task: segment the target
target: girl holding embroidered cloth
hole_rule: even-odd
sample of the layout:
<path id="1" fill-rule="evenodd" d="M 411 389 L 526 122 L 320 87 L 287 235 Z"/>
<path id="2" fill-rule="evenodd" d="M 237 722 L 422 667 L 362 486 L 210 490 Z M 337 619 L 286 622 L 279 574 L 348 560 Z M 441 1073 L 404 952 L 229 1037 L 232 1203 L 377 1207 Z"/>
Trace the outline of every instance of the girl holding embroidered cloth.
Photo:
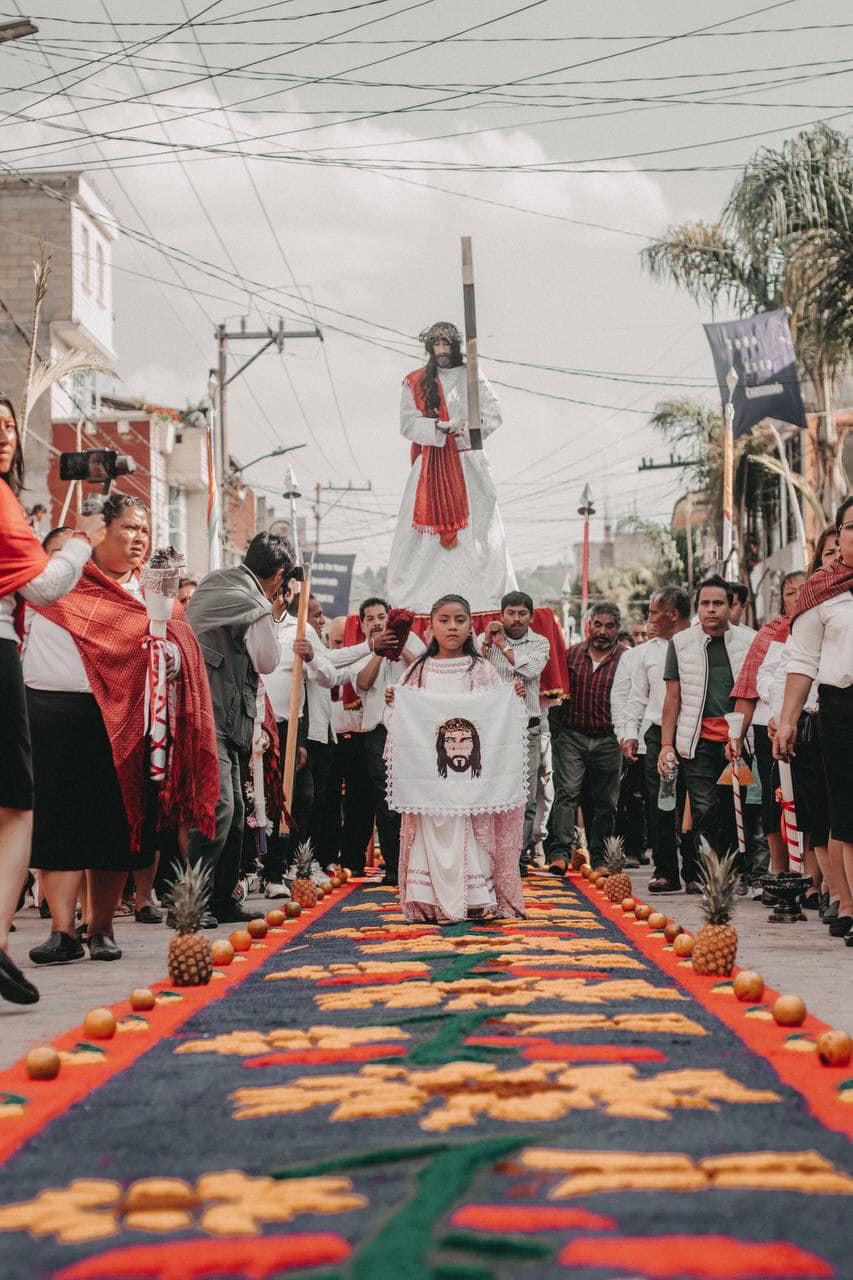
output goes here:
<path id="1" fill-rule="evenodd" d="M 482 916 L 524 917 L 518 855 L 527 785 L 526 719 L 521 682 L 509 687 L 474 647 L 470 605 L 462 596 L 448 595 L 435 602 L 430 613 L 432 639 L 424 654 L 409 667 L 398 687 L 386 691 L 388 735 L 386 749 L 389 807 L 402 813 L 399 879 L 401 904 L 408 921 L 454 922 Z"/>

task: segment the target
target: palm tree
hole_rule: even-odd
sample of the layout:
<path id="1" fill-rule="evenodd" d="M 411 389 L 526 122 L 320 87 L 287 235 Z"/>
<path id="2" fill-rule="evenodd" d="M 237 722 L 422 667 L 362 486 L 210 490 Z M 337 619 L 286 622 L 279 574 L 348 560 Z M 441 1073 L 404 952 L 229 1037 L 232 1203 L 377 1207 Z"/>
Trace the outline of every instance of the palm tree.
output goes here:
<path id="1" fill-rule="evenodd" d="M 817 403 L 827 412 L 833 387 L 838 385 L 849 364 L 853 341 L 850 307 L 853 289 L 853 147 L 846 137 L 823 124 L 787 140 L 779 150 L 763 148 L 749 161 L 717 223 L 688 223 L 671 229 L 643 251 L 643 263 L 655 278 L 676 282 L 698 302 L 710 303 L 712 308 L 725 301 L 742 316 L 780 307 L 789 308 L 794 346 L 801 372 L 811 381 Z M 825 429 L 820 432 L 820 491 L 826 515 L 831 514 L 837 493 L 838 467 L 843 440 L 832 446 Z"/>

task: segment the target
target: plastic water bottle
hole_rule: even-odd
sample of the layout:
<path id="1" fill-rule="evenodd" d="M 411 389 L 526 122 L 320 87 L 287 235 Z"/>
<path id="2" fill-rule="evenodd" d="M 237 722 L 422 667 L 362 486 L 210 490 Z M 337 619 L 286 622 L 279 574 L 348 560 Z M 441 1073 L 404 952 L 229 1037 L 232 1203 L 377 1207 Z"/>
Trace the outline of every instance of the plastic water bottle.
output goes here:
<path id="1" fill-rule="evenodd" d="M 665 811 L 673 811 L 676 804 L 676 784 L 678 776 L 678 761 L 673 753 L 668 758 L 666 775 L 661 778 L 658 799 L 658 809 Z"/>

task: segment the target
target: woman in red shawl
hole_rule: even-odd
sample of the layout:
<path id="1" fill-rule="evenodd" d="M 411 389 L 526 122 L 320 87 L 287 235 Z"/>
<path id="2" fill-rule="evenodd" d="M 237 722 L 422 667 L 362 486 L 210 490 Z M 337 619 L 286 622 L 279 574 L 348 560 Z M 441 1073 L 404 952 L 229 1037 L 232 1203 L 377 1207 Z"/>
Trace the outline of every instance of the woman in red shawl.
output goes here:
<path id="1" fill-rule="evenodd" d="M 138 574 L 150 544 L 148 513 L 139 499 L 114 494 L 104 505 L 106 533 L 76 587 L 63 601 L 47 607 L 35 606 L 23 661 L 32 738 L 36 795 L 32 858 L 51 911 L 52 931 L 47 940 L 29 952 L 34 963 L 55 964 L 82 958 L 84 950 L 75 933 L 74 919 L 81 871 L 88 871 L 87 943 L 93 960 L 115 960 L 122 954 L 113 937 L 113 917 L 128 871 L 139 871 L 153 864 L 156 827 L 193 824 L 212 833 L 218 784 L 214 727 L 207 677 L 198 644 L 181 611 L 167 623 L 167 673 L 174 692 L 165 782 L 158 789 L 151 783 L 145 710 L 149 665 L 149 621 Z"/>
<path id="2" fill-rule="evenodd" d="M 33 781 L 29 729 L 15 623 L 19 605 L 18 596 L 45 604 L 57 599 L 74 587 L 92 550 L 92 545 L 103 537 L 104 526 L 100 515 L 80 519 L 79 528 L 61 551 L 50 560 L 30 527 L 18 497 L 24 483 L 23 455 L 14 410 L 9 400 L 0 399 L 0 701 L 4 710 L 0 716 L 0 997 L 25 1005 L 39 1000 L 38 992 L 7 955 L 8 936 L 28 867 L 32 829 Z"/>
<path id="3" fill-rule="evenodd" d="M 841 845 L 842 855 L 839 914 L 830 926 L 830 934 L 853 946 L 853 790 L 850 785 L 853 774 L 853 496 L 848 496 L 839 506 L 835 520 L 837 539 L 837 558 L 809 578 L 801 593 L 792 626 L 784 700 L 774 745 L 774 755 L 785 760 L 795 754 L 799 716 L 814 680 L 818 680 L 818 733 L 827 788 L 831 837 Z"/>

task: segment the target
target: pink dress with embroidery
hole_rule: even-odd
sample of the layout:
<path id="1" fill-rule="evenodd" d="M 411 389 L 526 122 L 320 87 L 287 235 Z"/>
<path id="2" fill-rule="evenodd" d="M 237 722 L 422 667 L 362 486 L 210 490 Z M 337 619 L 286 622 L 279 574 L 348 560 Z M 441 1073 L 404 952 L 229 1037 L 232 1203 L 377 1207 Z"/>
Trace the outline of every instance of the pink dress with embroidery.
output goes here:
<path id="1" fill-rule="evenodd" d="M 465 920 L 471 911 L 488 916 L 525 917 L 519 868 L 523 820 L 523 806 L 506 813 L 439 817 L 404 813 L 402 817 L 399 874 L 400 897 L 405 917 L 412 922 L 436 921 L 443 923 Z M 468 656 L 457 659 L 428 659 L 421 669 L 421 687 L 448 693 L 467 692 L 500 685 L 500 678 L 491 664 L 481 660 L 472 667 Z M 408 687 L 419 688 L 416 678 L 411 680 Z"/>

